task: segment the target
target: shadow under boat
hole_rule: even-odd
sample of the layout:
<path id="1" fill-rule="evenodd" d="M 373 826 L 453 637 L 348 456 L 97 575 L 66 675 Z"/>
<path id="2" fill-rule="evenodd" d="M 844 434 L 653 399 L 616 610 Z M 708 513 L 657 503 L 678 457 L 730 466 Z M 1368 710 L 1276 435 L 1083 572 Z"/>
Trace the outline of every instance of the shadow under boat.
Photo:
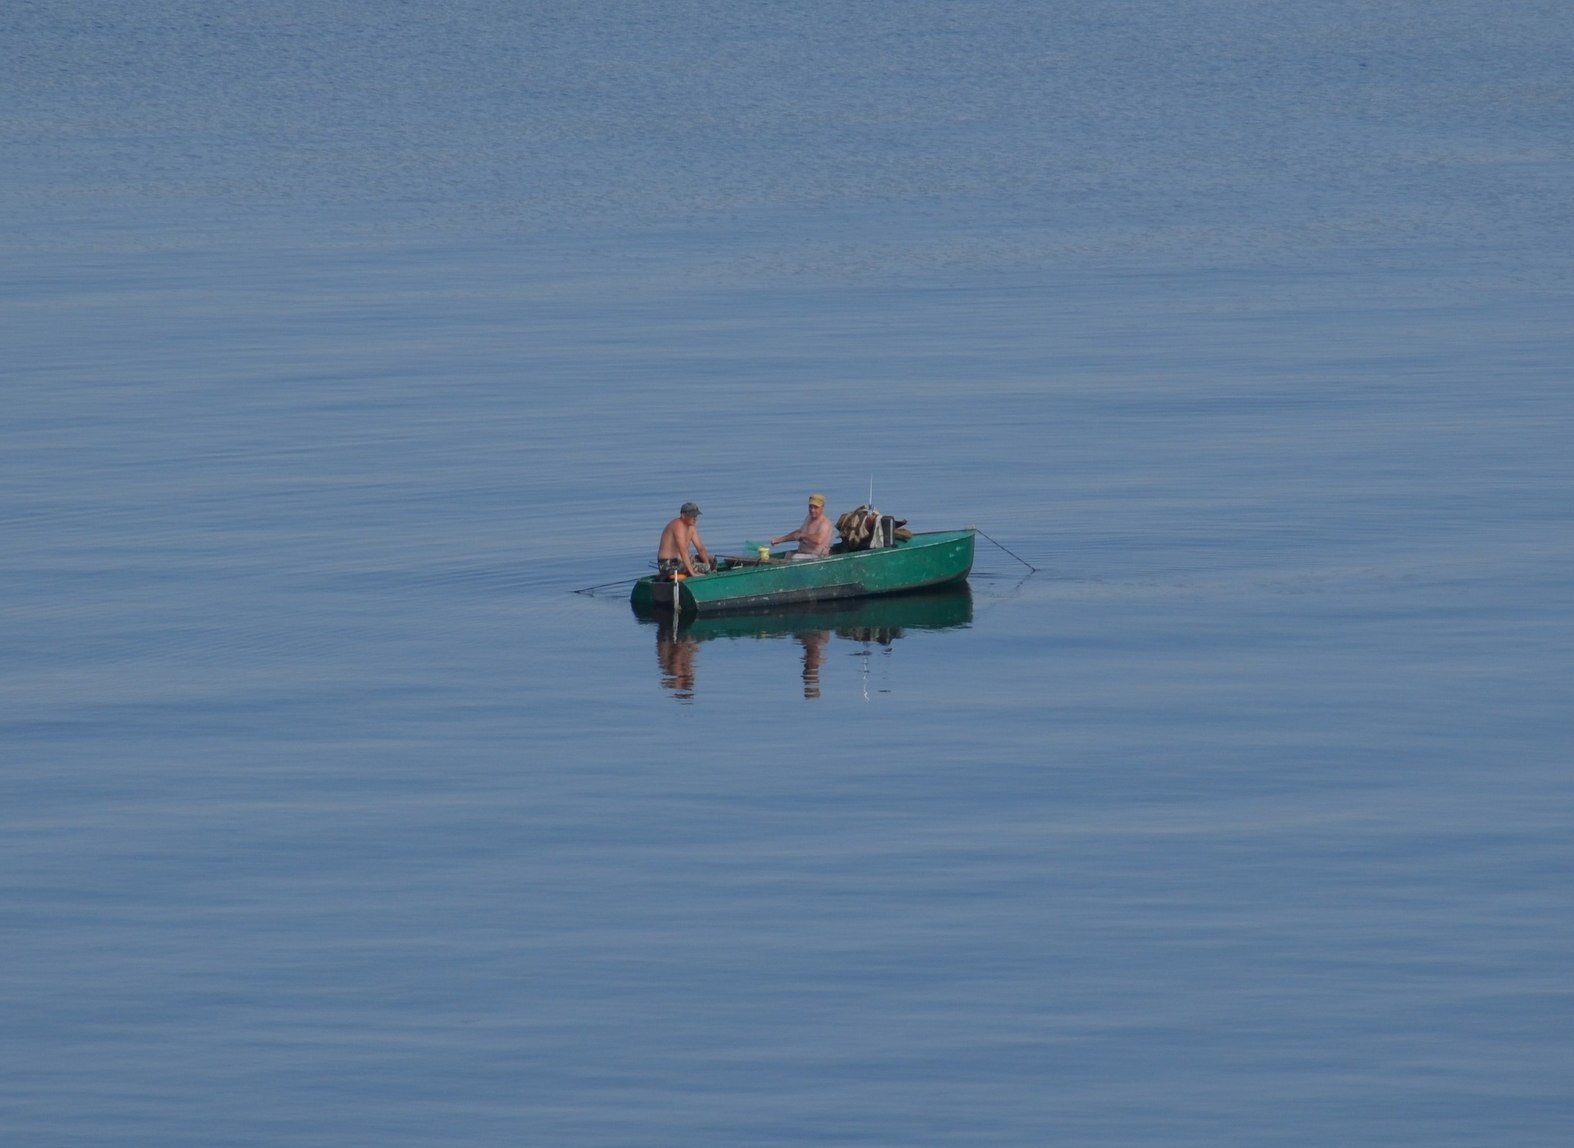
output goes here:
<path id="1" fill-rule="evenodd" d="M 941 631 L 969 627 L 973 618 L 973 598 L 966 582 L 940 589 L 868 598 L 827 600 L 772 608 L 754 612 L 710 616 L 676 615 L 671 611 L 632 606 L 633 613 L 641 623 L 660 627 L 665 634 L 687 641 L 699 642 L 721 639 L 784 637 L 825 630 L 849 640 L 889 643 L 909 631 Z"/>

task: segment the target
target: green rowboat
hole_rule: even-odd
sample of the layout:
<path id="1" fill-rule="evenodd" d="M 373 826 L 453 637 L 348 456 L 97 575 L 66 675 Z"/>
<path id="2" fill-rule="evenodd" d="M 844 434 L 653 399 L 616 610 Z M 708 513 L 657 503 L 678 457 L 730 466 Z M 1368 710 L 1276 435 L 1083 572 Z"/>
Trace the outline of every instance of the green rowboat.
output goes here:
<path id="1" fill-rule="evenodd" d="M 637 581 L 629 598 L 635 610 L 671 610 L 702 615 L 766 610 L 801 603 L 905 593 L 964 582 L 972 568 L 976 530 L 970 528 L 957 531 L 922 532 L 879 549 L 842 552 L 835 549 L 828 558 L 795 562 L 783 555 L 773 555 L 770 561 L 735 557 L 723 558 L 716 572 L 674 581 L 660 574 Z"/>

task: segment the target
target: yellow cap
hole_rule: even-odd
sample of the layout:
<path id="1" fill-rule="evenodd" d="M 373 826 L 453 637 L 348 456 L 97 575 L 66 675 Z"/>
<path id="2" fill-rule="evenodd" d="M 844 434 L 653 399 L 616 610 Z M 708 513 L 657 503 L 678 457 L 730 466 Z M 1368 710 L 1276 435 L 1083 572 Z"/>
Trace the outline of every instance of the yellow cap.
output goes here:
<path id="1" fill-rule="evenodd" d="M 824 507 L 826 500 L 824 495 L 819 493 L 814 493 L 809 496 L 808 503 L 811 505 Z"/>

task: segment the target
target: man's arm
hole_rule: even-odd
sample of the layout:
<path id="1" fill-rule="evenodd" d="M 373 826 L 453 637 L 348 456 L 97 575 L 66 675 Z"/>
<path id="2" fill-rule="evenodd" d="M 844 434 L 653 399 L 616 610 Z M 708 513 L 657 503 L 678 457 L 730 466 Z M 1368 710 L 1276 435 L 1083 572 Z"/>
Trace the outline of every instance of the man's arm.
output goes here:
<path id="1" fill-rule="evenodd" d="M 684 522 L 681 528 L 679 558 L 687 574 L 691 576 L 696 574 L 690 554 L 691 547 L 700 546 L 699 537 L 696 527 Z"/>

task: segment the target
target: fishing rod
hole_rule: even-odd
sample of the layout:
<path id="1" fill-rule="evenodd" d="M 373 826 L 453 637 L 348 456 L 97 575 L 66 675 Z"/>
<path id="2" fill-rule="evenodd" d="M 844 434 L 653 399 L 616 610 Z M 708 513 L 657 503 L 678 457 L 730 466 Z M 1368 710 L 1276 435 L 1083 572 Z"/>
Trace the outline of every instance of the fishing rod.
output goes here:
<path id="1" fill-rule="evenodd" d="M 973 528 L 978 534 L 1027 567 L 1030 572 L 1038 572 L 1038 568 L 1029 563 L 1016 554 L 983 531 L 975 526 Z"/>
<path id="2" fill-rule="evenodd" d="M 628 585 L 638 581 L 645 576 L 641 575 L 613 582 L 577 589 L 572 592 L 578 594 L 593 594 L 597 591 L 619 586 Z"/>

